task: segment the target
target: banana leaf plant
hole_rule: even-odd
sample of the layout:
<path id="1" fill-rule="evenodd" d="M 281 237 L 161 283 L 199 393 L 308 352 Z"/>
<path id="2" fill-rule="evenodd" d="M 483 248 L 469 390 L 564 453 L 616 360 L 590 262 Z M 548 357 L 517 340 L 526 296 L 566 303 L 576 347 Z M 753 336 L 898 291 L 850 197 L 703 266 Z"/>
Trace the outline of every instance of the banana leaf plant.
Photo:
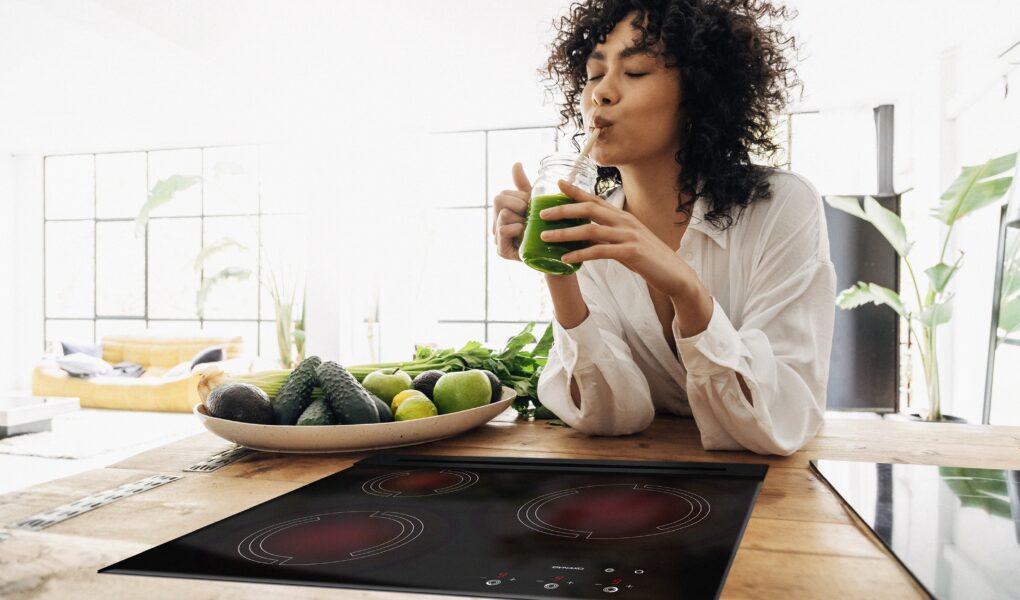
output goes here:
<path id="1" fill-rule="evenodd" d="M 266 289 L 273 301 L 278 349 L 282 367 L 293 368 L 303 360 L 305 351 L 305 314 L 304 291 L 300 276 L 288 278 L 289 268 L 276 266 L 260 241 L 258 253 L 262 265 L 260 285 Z M 177 194 L 203 182 L 204 177 L 175 174 L 156 182 L 148 193 L 147 200 L 134 219 L 136 235 L 144 234 L 151 214 L 157 208 L 170 202 Z M 212 290 L 226 281 L 246 281 L 252 277 L 252 269 L 239 266 L 226 266 L 214 272 L 206 272 L 196 296 L 196 311 L 199 318 L 204 318 L 207 301 Z M 252 249 L 232 238 L 225 237 L 205 245 L 196 256 L 193 267 L 199 273 L 206 271 L 212 257 L 234 248 L 244 253 L 254 253 Z M 213 177 L 243 173 L 243 167 L 230 163 L 218 163 L 213 170 Z"/>
<path id="2" fill-rule="evenodd" d="M 930 215 L 946 226 L 937 263 L 922 271 L 927 279 L 923 289 L 909 256 L 913 244 L 900 217 L 893 212 L 881 207 L 874 198 L 866 197 L 861 205 L 857 197 L 835 196 L 826 198 L 831 206 L 871 223 L 893 247 L 905 265 L 910 278 L 912 296 L 905 299 L 896 291 L 868 282 L 860 282 L 840 292 L 836 304 L 843 309 L 851 309 L 869 303 L 888 306 L 907 322 L 908 332 L 920 352 L 929 400 L 928 421 L 942 421 L 936 328 L 949 322 L 952 315 L 953 293 L 947 288 L 962 264 L 964 253 L 960 252 L 954 260 L 946 257 L 948 245 L 956 224 L 967 215 L 998 202 L 1012 185 L 1012 176 L 1001 176 L 1015 167 L 1018 154 L 1014 153 L 992 159 L 981 165 L 963 167 L 961 173 L 940 197 L 940 202 Z"/>
<path id="3" fill-rule="evenodd" d="M 1014 519 L 1013 503 L 1010 498 L 1007 480 L 1013 471 L 948 467 L 938 467 L 941 478 L 959 499 L 963 508 L 974 508 L 982 510 L 991 516 L 1010 520 Z"/>
<path id="4" fill-rule="evenodd" d="M 305 343 L 305 312 L 304 291 L 299 277 L 287 277 L 292 270 L 276 266 L 260 242 L 259 251 L 262 267 L 260 284 L 269 294 L 274 306 L 276 336 L 281 366 L 285 368 L 294 368 L 303 360 Z M 252 270 L 245 267 L 227 266 L 204 277 L 196 298 L 196 306 L 199 317 L 204 318 L 206 301 L 212 289 L 229 280 L 245 281 L 251 278 Z M 199 272 L 205 271 L 206 264 L 214 256 L 233 247 L 247 253 L 252 252 L 248 247 L 233 239 L 225 237 L 204 247 L 196 258 L 193 268 Z"/>
<path id="5" fill-rule="evenodd" d="M 1002 340 L 1020 330 L 1020 235 L 1011 236 L 1004 254 L 1003 274 L 1001 288 L 997 337 Z"/>

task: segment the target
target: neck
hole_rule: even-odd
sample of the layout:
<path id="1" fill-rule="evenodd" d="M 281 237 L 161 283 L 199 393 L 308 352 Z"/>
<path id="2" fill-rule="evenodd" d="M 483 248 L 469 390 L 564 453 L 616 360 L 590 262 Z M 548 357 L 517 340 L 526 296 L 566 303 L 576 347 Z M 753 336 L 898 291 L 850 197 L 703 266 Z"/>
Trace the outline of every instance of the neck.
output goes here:
<path id="1" fill-rule="evenodd" d="M 685 215 L 676 212 L 678 199 L 677 180 L 681 167 L 671 155 L 664 159 L 619 167 L 626 200 L 624 210 L 633 214 L 647 227 L 672 248 L 676 250 L 679 246 L 687 225 Z"/>

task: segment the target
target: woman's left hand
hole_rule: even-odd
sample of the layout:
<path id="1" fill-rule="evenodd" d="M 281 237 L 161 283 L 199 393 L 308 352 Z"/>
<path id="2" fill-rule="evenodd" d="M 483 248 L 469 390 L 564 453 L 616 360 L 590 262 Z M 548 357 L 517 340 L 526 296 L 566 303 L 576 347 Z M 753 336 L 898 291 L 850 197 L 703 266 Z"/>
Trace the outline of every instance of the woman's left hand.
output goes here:
<path id="1" fill-rule="evenodd" d="M 561 259 L 565 262 L 576 262 L 599 259 L 614 259 L 642 277 L 648 284 L 672 298 L 680 298 L 687 294 L 697 278 L 692 268 L 667 245 L 633 215 L 618 208 L 601 198 L 564 181 L 559 181 L 560 191 L 577 202 L 543 210 L 539 216 L 545 220 L 572 219 L 590 219 L 590 224 L 560 229 L 543 231 L 541 239 L 548 242 L 589 241 L 591 246 L 564 254 Z"/>

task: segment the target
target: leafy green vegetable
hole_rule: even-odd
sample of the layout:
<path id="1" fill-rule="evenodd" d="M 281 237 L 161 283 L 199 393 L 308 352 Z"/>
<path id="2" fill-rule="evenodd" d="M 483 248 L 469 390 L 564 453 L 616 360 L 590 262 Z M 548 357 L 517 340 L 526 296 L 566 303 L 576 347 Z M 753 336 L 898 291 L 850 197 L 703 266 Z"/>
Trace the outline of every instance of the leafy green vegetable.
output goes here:
<path id="1" fill-rule="evenodd" d="M 512 406 L 523 416 L 530 417 L 541 404 L 537 392 L 538 381 L 547 359 L 553 340 L 552 325 L 547 326 L 541 338 L 537 340 L 532 332 L 536 323 L 532 322 L 526 325 L 522 331 L 509 339 L 502 350 L 496 351 L 486 348 L 480 342 L 470 341 L 458 350 L 452 348 L 438 349 L 418 345 L 412 361 L 348 366 L 348 370 L 360 383 L 370 372 L 384 368 L 399 368 L 413 377 L 428 370 L 436 370 L 447 372 L 475 369 L 485 369 L 493 372 L 504 386 L 513 388 L 518 396 Z M 530 351 L 525 348 L 534 343 Z"/>
<path id="2" fill-rule="evenodd" d="M 450 348 L 437 349 L 426 346 L 417 346 L 412 361 L 348 366 L 347 370 L 360 382 L 371 372 L 384 368 L 399 368 L 413 377 L 430 370 L 449 372 L 473 369 L 485 369 L 493 372 L 504 386 L 513 388 L 518 395 L 511 406 L 523 417 L 551 418 L 551 413 L 540 404 L 537 392 L 538 381 L 547 359 L 553 340 L 552 325 L 547 326 L 541 338 L 537 342 L 532 332 L 535 324 L 531 322 L 519 333 L 509 339 L 502 350 L 496 351 L 486 348 L 476 341 L 470 341 L 458 350 Z M 215 368 L 204 374 L 198 386 L 200 396 L 204 399 L 212 388 L 223 383 L 239 382 L 252 384 L 266 392 L 271 399 L 276 398 L 291 373 L 290 369 L 261 372 L 230 376 Z M 323 396 L 320 386 L 312 390 L 313 401 Z M 534 343 L 530 351 L 525 348 Z"/>

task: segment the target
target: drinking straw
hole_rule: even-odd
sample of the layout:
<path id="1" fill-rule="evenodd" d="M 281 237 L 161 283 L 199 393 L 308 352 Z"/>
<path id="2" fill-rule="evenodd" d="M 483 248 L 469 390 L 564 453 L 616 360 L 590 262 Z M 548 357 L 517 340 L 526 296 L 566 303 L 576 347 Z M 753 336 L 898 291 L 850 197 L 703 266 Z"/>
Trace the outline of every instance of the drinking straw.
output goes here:
<path id="1" fill-rule="evenodd" d="M 572 168 L 568 179 L 568 183 L 573 184 L 576 177 L 582 165 L 587 159 L 593 147 L 599 136 L 600 128 L 594 128 L 580 154 L 576 160 Z"/>

